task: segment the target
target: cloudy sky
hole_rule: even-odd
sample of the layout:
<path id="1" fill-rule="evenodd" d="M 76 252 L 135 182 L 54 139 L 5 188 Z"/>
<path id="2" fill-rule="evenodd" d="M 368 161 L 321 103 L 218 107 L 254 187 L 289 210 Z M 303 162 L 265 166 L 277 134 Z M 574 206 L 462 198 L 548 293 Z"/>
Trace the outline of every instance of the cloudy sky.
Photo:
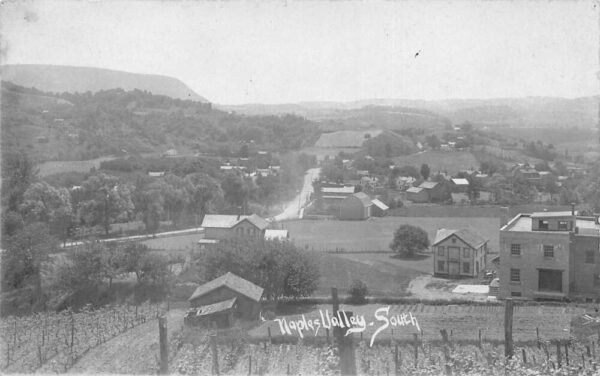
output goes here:
<path id="1" fill-rule="evenodd" d="M 573 97 L 599 94 L 599 5 L 592 1 L 434 1 L 427 2 L 283 1 L 258 2 L 252 1 L 213 2 L 169 1 L 23 1 L 3 1 L 0 9 L 3 64 L 34 63 L 100 67 L 142 73 L 152 73 L 176 77 L 213 102 L 225 104 L 254 103 L 280 103 L 304 101 L 346 101 L 371 98 L 398 98 L 421 99 L 545 96 Z"/>

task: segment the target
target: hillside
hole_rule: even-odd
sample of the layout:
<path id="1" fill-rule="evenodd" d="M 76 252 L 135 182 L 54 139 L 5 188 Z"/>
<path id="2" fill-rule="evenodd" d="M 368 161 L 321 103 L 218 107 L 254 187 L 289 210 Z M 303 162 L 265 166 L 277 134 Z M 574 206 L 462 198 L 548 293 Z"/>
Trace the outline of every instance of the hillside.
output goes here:
<path id="1" fill-rule="evenodd" d="M 402 108 L 402 122 L 409 125 L 427 120 L 435 120 L 432 115 L 446 118 L 455 123 L 469 121 L 477 125 L 556 128 L 571 127 L 589 128 L 597 126 L 598 122 L 600 96 L 568 99 L 568 98 L 531 97 L 519 98 L 472 99 L 422 100 L 394 99 L 371 99 L 348 102 L 302 102 L 295 104 L 250 104 L 231 106 L 219 106 L 224 109 L 246 114 L 270 114 L 293 113 L 313 119 L 325 119 L 366 117 L 374 114 L 373 109 L 378 109 L 381 117 L 381 108 L 396 109 Z M 422 111 L 432 111 L 427 115 Z"/>
<path id="2" fill-rule="evenodd" d="M 81 94 L 65 93 L 59 95 L 19 86 L 3 81 L 1 109 L 2 153 L 20 149 L 25 150 L 36 161 L 75 161 L 88 160 L 104 156 L 143 153 L 161 154 L 170 149 L 176 149 L 179 155 L 204 153 L 236 156 L 243 144 L 269 151 L 285 151 L 296 150 L 314 143 L 319 136 L 317 124 L 295 116 L 240 116 L 213 109 L 211 104 L 197 101 L 175 99 L 138 90 L 128 91 L 113 89 L 92 94 Z"/>
<path id="3" fill-rule="evenodd" d="M 186 99 L 201 102 L 209 102 L 196 93 L 182 82 L 175 78 L 157 75 L 132 73 L 98 68 L 48 65 L 22 65 L 5 65 L 1 67 L 3 80 L 12 82 L 18 85 L 29 88 L 33 87 L 42 91 L 58 93 L 69 92 L 73 93 L 77 92 L 82 93 L 89 91 L 93 93 L 99 91 L 120 88 L 126 91 L 136 89 L 147 91 L 157 95 L 163 95 L 179 99 Z"/>

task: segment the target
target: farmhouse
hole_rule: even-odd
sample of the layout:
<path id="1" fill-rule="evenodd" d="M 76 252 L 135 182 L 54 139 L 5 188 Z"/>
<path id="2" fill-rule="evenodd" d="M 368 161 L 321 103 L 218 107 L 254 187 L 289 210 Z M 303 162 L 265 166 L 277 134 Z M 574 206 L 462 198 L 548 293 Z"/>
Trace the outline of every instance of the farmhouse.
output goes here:
<path id="1" fill-rule="evenodd" d="M 426 191 L 427 195 L 427 201 L 433 202 L 440 201 L 444 199 L 444 194 L 443 185 L 437 182 L 426 181 L 422 183 L 419 187 Z"/>
<path id="2" fill-rule="evenodd" d="M 489 240 L 467 229 L 456 230 L 446 229 L 439 229 L 432 245 L 432 249 L 434 257 L 434 275 L 453 278 L 470 277 L 477 277 L 485 267 L 487 259 L 488 248 L 487 244 Z"/>
<path id="3" fill-rule="evenodd" d="M 573 206 L 572 211 L 560 212 L 542 212 L 527 214 L 519 214 L 500 229 L 500 298 L 513 296 L 534 299 L 560 299 L 571 298 L 591 300 L 600 298 L 600 225 L 597 217 L 578 216 Z"/>
<path id="4" fill-rule="evenodd" d="M 389 207 L 379 200 L 377 199 L 373 199 L 372 201 L 371 214 L 372 216 L 377 217 L 382 217 L 386 215 L 388 210 L 389 210 Z"/>
<path id="5" fill-rule="evenodd" d="M 406 190 L 406 194 L 407 199 L 413 202 L 418 203 L 424 203 L 429 201 L 429 196 L 426 190 L 420 187 L 411 187 Z"/>
<path id="6" fill-rule="evenodd" d="M 451 178 L 452 188 L 453 192 L 463 192 L 463 193 L 467 191 L 469 187 L 469 182 L 467 179 L 461 178 L 453 178 L 452 180 Z"/>
<path id="7" fill-rule="evenodd" d="M 218 215 L 206 214 L 202 223 L 205 233 L 205 238 L 220 240 L 230 238 L 236 236 L 241 236 L 259 238 L 263 238 L 266 230 L 269 225 L 269 222 L 255 214 L 249 216 L 233 215 Z"/>
<path id="8" fill-rule="evenodd" d="M 264 289 L 230 272 L 228 272 L 220 277 L 202 285 L 197 288 L 188 300 L 192 308 L 198 308 L 198 311 L 207 313 L 218 314 L 212 319 L 221 324 L 227 316 L 227 322 L 230 326 L 232 318 L 241 318 L 247 320 L 256 320 L 260 311 L 260 303 Z"/>
<path id="9" fill-rule="evenodd" d="M 371 208 L 373 204 L 369 196 L 363 192 L 358 192 L 345 198 L 342 202 L 340 206 L 339 219 L 346 220 L 363 220 L 369 218 L 371 215 Z"/>

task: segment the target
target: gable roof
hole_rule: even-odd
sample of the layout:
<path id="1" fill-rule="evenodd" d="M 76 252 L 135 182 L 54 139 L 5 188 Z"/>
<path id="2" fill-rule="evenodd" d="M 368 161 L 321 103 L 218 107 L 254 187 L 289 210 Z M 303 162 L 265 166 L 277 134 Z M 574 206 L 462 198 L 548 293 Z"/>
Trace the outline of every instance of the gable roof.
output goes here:
<path id="1" fill-rule="evenodd" d="M 354 197 L 358 199 L 364 207 L 367 207 L 372 205 L 372 202 L 369 196 L 363 192 L 357 192 L 350 196 L 350 197 Z"/>
<path id="2" fill-rule="evenodd" d="M 219 312 L 225 311 L 232 308 L 235 305 L 237 298 L 234 298 L 208 305 L 199 307 L 196 310 L 196 316 L 203 316 L 208 315 Z"/>
<path id="3" fill-rule="evenodd" d="M 231 228 L 243 221 L 247 220 L 251 223 L 258 228 L 262 230 L 268 227 L 269 222 L 257 215 L 253 214 L 249 216 L 245 215 L 237 216 L 239 215 L 226 215 L 208 214 L 204 216 L 204 218 L 201 227 L 208 228 Z"/>
<path id="4" fill-rule="evenodd" d="M 289 234 L 288 230 L 268 229 L 267 229 L 264 236 L 266 240 L 275 239 L 280 240 L 284 240 L 288 238 Z"/>
<path id="5" fill-rule="evenodd" d="M 321 190 L 322 193 L 347 193 L 351 194 L 354 193 L 355 187 L 353 186 L 345 186 L 343 187 L 322 187 Z"/>
<path id="6" fill-rule="evenodd" d="M 465 243 L 473 248 L 479 248 L 480 246 L 488 241 L 479 235 L 467 229 L 453 230 L 455 229 L 439 229 L 436 234 L 434 242 L 432 245 L 434 246 L 445 240 L 450 236 L 455 235 Z"/>
<path id="7" fill-rule="evenodd" d="M 225 286 L 257 302 L 260 301 L 264 289 L 230 272 L 228 272 L 220 277 L 199 286 L 188 300 L 189 301 L 196 299 L 218 288 Z"/>
<path id="8" fill-rule="evenodd" d="M 424 182 L 418 187 L 425 189 L 432 189 L 438 185 L 438 182 Z"/>
<path id="9" fill-rule="evenodd" d="M 390 208 L 378 199 L 373 199 L 372 202 L 372 204 L 376 206 L 382 210 L 387 210 Z"/>

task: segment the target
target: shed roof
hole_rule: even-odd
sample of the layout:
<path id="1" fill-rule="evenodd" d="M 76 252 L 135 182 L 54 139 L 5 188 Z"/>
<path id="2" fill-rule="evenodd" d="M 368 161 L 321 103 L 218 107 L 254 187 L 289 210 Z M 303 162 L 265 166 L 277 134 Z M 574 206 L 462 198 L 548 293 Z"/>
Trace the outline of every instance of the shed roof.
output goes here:
<path id="1" fill-rule="evenodd" d="M 196 311 L 196 316 L 203 316 L 212 314 L 225 311 L 231 309 L 235 304 L 237 298 L 233 298 L 227 300 L 208 305 L 198 307 Z"/>
<path id="2" fill-rule="evenodd" d="M 462 229 L 458 230 L 452 229 L 439 229 L 436 235 L 433 245 L 434 246 L 438 244 L 446 239 L 452 235 L 455 235 L 467 244 L 473 248 L 479 248 L 483 244 L 488 241 L 479 235 L 475 233 L 468 229 Z"/>
<path id="3" fill-rule="evenodd" d="M 289 234 L 288 230 L 267 229 L 264 236 L 266 240 L 274 239 L 283 240 L 288 238 L 288 234 Z"/>
<path id="4" fill-rule="evenodd" d="M 432 189 L 438 185 L 438 182 L 424 182 L 418 187 L 425 189 Z"/>
<path id="5" fill-rule="evenodd" d="M 387 210 L 390 208 L 378 199 L 373 199 L 372 202 L 372 204 L 376 206 L 382 210 Z"/>
<path id="6" fill-rule="evenodd" d="M 406 190 L 407 193 L 418 193 L 424 190 L 422 189 L 424 188 L 418 187 L 411 187 Z"/>
<path id="7" fill-rule="evenodd" d="M 260 300 L 264 289 L 230 272 L 229 272 L 217 278 L 202 285 L 197 288 L 188 300 L 191 301 L 200 297 L 216 289 L 224 286 L 229 288 L 257 302 Z"/>
<path id="8" fill-rule="evenodd" d="M 535 212 L 531 214 L 531 218 L 543 218 L 562 217 L 569 217 L 574 215 L 571 211 L 549 211 L 547 212 Z M 577 214 L 576 211 L 575 214 Z"/>
<path id="9" fill-rule="evenodd" d="M 326 193 L 335 193 L 339 194 L 342 193 L 346 193 L 350 194 L 354 193 L 355 187 L 353 186 L 346 186 L 344 187 L 325 187 L 321 188 L 321 192 Z"/>

